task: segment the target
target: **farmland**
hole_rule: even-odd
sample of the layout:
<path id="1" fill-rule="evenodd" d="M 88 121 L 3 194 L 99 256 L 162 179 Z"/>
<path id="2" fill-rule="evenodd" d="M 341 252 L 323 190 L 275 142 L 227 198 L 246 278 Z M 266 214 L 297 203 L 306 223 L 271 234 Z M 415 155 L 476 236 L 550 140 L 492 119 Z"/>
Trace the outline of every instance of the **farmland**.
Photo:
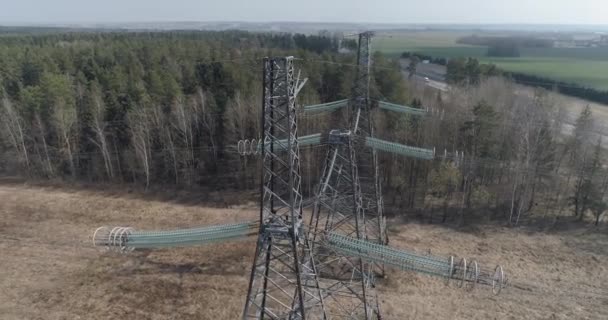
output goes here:
<path id="1" fill-rule="evenodd" d="M 379 35 L 374 44 L 377 49 L 387 54 L 395 56 L 407 51 L 421 53 L 436 57 L 475 57 L 486 63 L 493 63 L 505 70 L 515 72 L 525 73 L 578 84 L 602 90 L 608 90 L 608 48 L 521 48 L 521 58 L 491 58 L 485 56 L 487 48 L 483 46 L 476 46 L 466 45 L 455 43 L 460 37 L 471 34 L 471 32 L 457 31 L 452 32 L 448 31 L 420 31 L 418 32 L 403 32 Z"/>

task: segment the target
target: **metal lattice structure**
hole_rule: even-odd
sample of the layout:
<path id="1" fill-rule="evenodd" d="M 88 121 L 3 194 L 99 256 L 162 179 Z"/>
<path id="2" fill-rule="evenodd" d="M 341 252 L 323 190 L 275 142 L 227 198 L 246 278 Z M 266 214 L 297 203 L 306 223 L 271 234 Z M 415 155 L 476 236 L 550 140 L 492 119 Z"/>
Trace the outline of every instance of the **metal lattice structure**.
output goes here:
<path id="1" fill-rule="evenodd" d="M 263 162 L 261 192 L 260 225 L 255 256 L 252 268 L 247 298 L 242 319 L 305 319 L 308 311 L 312 314 L 323 314 L 323 303 L 318 284 L 315 267 L 303 227 L 301 183 L 297 120 L 295 99 L 304 82 L 300 82 L 294 72 L 293 57 L 264 59 L 263 100 L 262 122 L 264 147 L 262 151 Z"/>
<path id="2" fill-rule="evenodd" d="M 309 227 L 310 232 L 309 237 L 313 243 L 314 260 L 319 276 L 327 313 L 333 318 L 360 319 L 376 319 L 381 317 L 374 288 L 374 264 L 352 255 L 345 255 L 341 252 L 334 250 L 326 245 L 328 235 L 335 234 L 366 241 L 365 214 L 359 180 L 353 136 L 350 130 L 332 130 L 327 138 L 330 145 L 327 155 L 324 170 L 316 196 Z"/>
<path id="3" fill-rule="evenodd" d="M 364 144 L 356 142 L 373 135 L 369 100 L 371 59 L 370 57 L 372 32 L 366 32 L 359 35 L 356 76 L 348 106 L 348 128 L 332 129 L 326 140 L 330 144 L 315 200 L 309 228 L 313 251 L 313 260 L 318 267 L 323 295 L 328 313 L 339 318 L 356 319 L 380 318 L 380 310 L 373 287 L 376 267 L 383 274 L 383 265 L 363 260 L 361 257 L 343 254 L 317 242 L 334 233 L 361 240 L 382 244 L 387 243 L 383 217 L 376 154 L 374 149 L 367 149 Z M 316 106 L 312 109 L 332 109 L 341 102 L 320 107 Z M 359 163 L 363 164 L 364 182 L 360 180 Z M 341 125 L 335 121 L 331 124 L 335 126 Z M 358 140 L 359 135 L 364 138 Z"/>
<path id="4" fill-rule="evenodd" d="M 358 165 L 365 216 L 366 239 L 382 244 L 387 244 L 388 240 L 383 212 L 383 201 L 379 174 L 377 153 L 373 148 L 370 153 L 365 150 L 363 145 L 358 145 L 356 155 Z M 373 137 L 374 133 L 370 101 L 371 65 L 371 41 L 373 33 L 368 31 L 359 34 L 356 76 L 352 91 L 349 109 L 350 115 L 350 129 L 355 136 L 363 138 Z M 382 266 L 379 266 L 382 274 Z"/>
<path id="5" fill-rule="evenodd" d="M 294 69 L 293 57 L 265 58 L 263 64 L 262 138 L 255 140 L 238 142 L 236 149 L 241 155 L 262 154 L 262 176 L 260 188 L 260 213 L 258 221 L 166 231 L 137 231 L 129 227 L 98 227 L 93 236 L 94 245 L 125 253 L 134 249 L 188 246 L 230 241 L 256 236 L 256 248 L 242 319 L 381 319 L 380 307 L 375 291 L 375 274 L 384 272 L 384 266 L 417 272 L 456 281 L 459 286 L 491 285 L 496 295 L 507 285 L 507 278 L 499 265 L 493 272 L 479 268 L 477 261 L 462 259 L 455 265 L 454 257 L 444 258 L 426 256 L 388 247 L 378 169 L 377 150 L 422 159 L 434 159 L 435 151 L 413 147 L 374 138 L 369 98 L 371 32 L 359 34 L 359 44 L 357 76 L 350 100 L 311 106 L 305 112 L 334 111 L 347 105 L 349 123 L 345 128 L 332 130 L 327 135 L 316 134 L 299 137 L 296 98 L 304 83 Z M 308 226 L 303 222 L 304 216 L 300 169 L 300 146 L 326 144 L 329 146 Z M 380 108 L 419 116 L 426 113 L 413 108 L 382 102 Z"/>

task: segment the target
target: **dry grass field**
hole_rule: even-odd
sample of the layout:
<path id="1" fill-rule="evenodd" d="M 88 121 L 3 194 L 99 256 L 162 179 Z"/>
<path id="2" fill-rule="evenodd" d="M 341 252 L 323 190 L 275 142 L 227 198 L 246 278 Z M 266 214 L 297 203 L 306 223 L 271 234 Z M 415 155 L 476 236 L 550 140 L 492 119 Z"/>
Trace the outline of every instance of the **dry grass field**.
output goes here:
<path id="1" fill-rule="evenodd" d="M 253 204 L 221 208 L 206 207 L 200 204 L 154 200 L 122 190 L 103 191 L 35 187 L 18 184 L 6 184 L 0 186 L 0 319 L 235 319 L 239 317 L 245 296 L 254 242 L 250 241 L 214 245 L 203 247 L 134 252 L 128 255 L 103 253 L 92 247 L 90 236 L 95 227 L 103 225 L 129 225 L 141 229 L 169 229 L 178 227 L 231 222 L 255 219 L 258 213 Z M 403 224 L 393 221 L 391 225 L 391 245 L 400 248 L 414 248 L 423 253 L 430 251 L 434 255 L 452 255 L 476 258 L 487 268 L 501 262 L 515 285 L 494 297 L 488 288 L 479 288 L 472 292 L 447 285 L 441 280 L 407 272 L 390 270 L 387 278 L 379 280 L 378 290 L 386 319 L 608 319 L 608 233 L 583 227 L 567 231 L 543 232 L 526 229 L 510 229 L 490 226 L 461 229 L 419 224 Z"/>

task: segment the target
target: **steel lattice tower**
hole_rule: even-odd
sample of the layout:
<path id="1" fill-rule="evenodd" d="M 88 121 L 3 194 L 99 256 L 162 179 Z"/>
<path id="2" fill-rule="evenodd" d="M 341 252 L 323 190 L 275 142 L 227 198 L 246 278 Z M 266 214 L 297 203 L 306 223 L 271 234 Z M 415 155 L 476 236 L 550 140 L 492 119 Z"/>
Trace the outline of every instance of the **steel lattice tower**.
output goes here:
<path id="1" fill-rule="evenodd" d="M 341 235 L 357 239 L 365 239 L 365 215 L 356 162 L 354 138 L 350 130 L 332 130 L 327 139 L 330 146 L 327 155 L 321 182 L 317 192 L 310 224 L 310 238 L 313 244 L 314 260 L 317 270 L 327 313 L 331 318 L 350 319 L 364 319 L 381 318 L 376 297 L 373 287 L 374 281 L 373 264 L 365 262 L 359 257 L 348 256 L 335 252 L 324 245 L 325 237 L 329 235 Z"/>
<path id="2" fill-rule="evenodd" d="M 362 144 L 358 144 L 356 155 L 363 199 L 363 204 L 365 211 L 365 224 L 367 240 L 377 242 L 381 244 L 387 244 L 388 240 L 383 212 L 383 201 L 379 174 L 377 154 L 375 149 L 369 150 Z M 363 140 L 374 135 L 370 101 L 371 65 L 371 44 L 372 32 L 359 33 L 357 60 L 357 66 L 355 82 L 353 86 L 349 105 L 350 121 L 350 127 L 354 135 Z M 384 270 L 380 265 L 382 275 Z"/>
<path id="3" fill-rule="evenodd" d="M 349 122 L 347 129 L 330 131 L 325 137 L 315 134 L 299 139 L 295 99 L 304 83 L 294 72 L 293 57 L 264 59 L 263 67 L 262 142 L 255 147 L 262 152 L 261 205 L 259 221 L 166 231 L 137 231 L 129 227 L 99 227 L 93 234 L 93 245 L 125 253 L 138 248 L 154 248 L 199 245 L 239 239 L 257 234 L 257 243 L 243 316 L 243 319 L 381 319 L 374 279 L 376 268 L 384 264 L 403 270 L 408 270 L 457 281 L 459 288 L 465 285 L 471 289 L 477 284 L 492 286 L 493 293 L 498 294 L 509 282 L 500 265 L 493 271 L 480 268 L 476 261 L 463 258 L 456 265 L 453 255 L 447 259 L 422 255 L 386 246 L 377 164 L 375 149 L 426 159 L 434 158 L 434 151 L 399 144 L 374 138 L 369 103 L 370 63 L 369 55 L 371 33 L 364 33 L 359 36 L 358 72 L 348 110 Z M 303 217 L 299 146 L 310 144 L 319 144 L 323 141 L 329 145 L 323 173 L 318 187 L 308 229 L 303 224 Z M 386 103 L 394 112 L 397 107 L 411 114 L 417 109 Z M 330 104 L 332 110 L 336 104 L 346 105 L 346 99 Z M 374 183 L 364 183 L 363 173 Z"/>
<path id="4" fill-rule="evenodd" d="M 340 318 L 359 319 L 381 318 L 374 288 L 375 264 L 362 261 L 362 259 L 333 252 L 323 245 L 323 238 L 332 233 L 382 244 L 386 243 L 383 229 L 382 206 L 379 193 L 375 156 L 375 152 L 365 147 L 365 137 L 371 136 L 372 130 L 369 103 L 370 65 L 370 41 L 372 34 L 368 32 L 359 35 L 359 48 L 357 56 L 357 73 L 349 104 L 347 129 L 333 129 L 326 139 L 330 146 L 317 192 L 309 228 L 314 261 L 317 269 L 327 312 L 331 315 Z M 371 177 L 371 181 L 360 181 L 359 161 L 363 161 L 365 177 Z M 332 125 L 338 128 L 342 127 L 335 117 Z M 378 269 L 383 274 L 383 269 L 380 264 Z"/>
<path id="5" fill-rule="evenodd" d="M 302 223 L 302 203 L 300 165 L 295 98 L 303 85 L 294 74 L 293 57 L 265 58 L 263 66 L 263 104 L 262 121 L 264 138 L 261 195 L 260 227 L 243 319 L 304 319 L 324 314 L 323 305 L 314 264 Z"/>

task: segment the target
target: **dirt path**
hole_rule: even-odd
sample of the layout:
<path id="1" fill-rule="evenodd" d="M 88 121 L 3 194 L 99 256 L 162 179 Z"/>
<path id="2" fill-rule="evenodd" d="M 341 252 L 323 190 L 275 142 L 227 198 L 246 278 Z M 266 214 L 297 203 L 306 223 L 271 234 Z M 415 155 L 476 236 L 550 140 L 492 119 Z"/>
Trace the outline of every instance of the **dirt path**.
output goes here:
<path id="1" fill-rule="evenodd" d="M 91 230 L 100 225 L 130 225 L 142 229 L 169 229 L 178 227 L 249 220 L 257 218 L 257 210 L 252 206 L 219 209 L 139 199 L 129 195 L 111 195 L 86 191 L 75 191 L 19 186 L 0 186 L 0 319 L 237 319 L 240 315 L 245 295 L 254 242 L 240 242 L 202 247 L 135 252 L 127 256 L 99 252 L 93 248 L 90 240 Z M 583 230 L 557 234 L 529 233 L 519 230 L 490 228 L 484 232 L 467 233 L 443 227 L 413 224 L 403 225 L 392 223 L 391 245 L 400 248 L 416 248 L 423 253 L 430 251 L 435 255 L 475 257 L 481 264 L 490 267 L 499 262 L 522 289 L 510 288 L 495 298 L 486 287 L 470 292 L 450 286 L 446 287 L 442 280 L 405 272 L 390 270 L 388 278 L 380 280 L 378 289 L 386 319 L 608 319 L 608 236 Z"/>

